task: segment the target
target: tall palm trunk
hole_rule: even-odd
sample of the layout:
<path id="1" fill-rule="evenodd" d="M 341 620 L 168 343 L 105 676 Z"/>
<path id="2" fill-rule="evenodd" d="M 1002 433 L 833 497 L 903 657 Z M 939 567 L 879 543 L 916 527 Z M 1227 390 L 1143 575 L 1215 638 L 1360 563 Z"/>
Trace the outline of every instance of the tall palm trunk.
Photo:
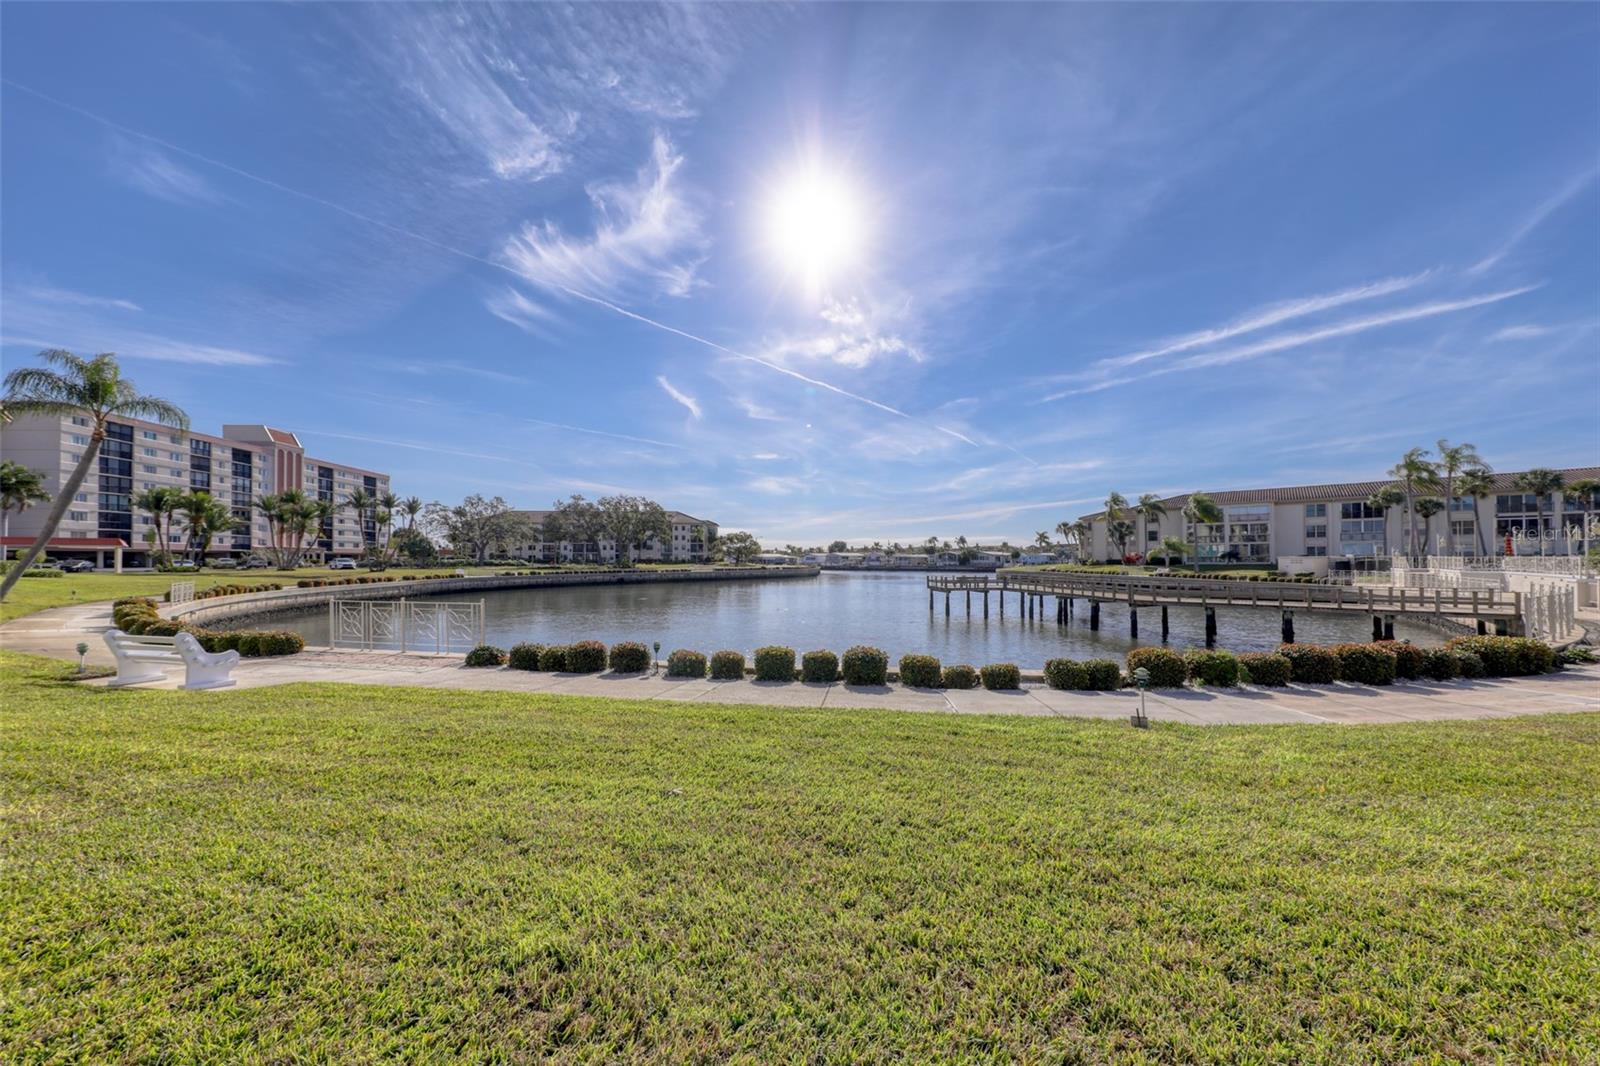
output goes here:
<path id="1" fill-rule="evenodd" d="M 1543 520 L 1545 496 L 1541 493 L 1537 498 L 1536 510 L 1537 530 L 1540 550 L 1539 555 L 1544 557 L 1546 553 L 1546 542 Z"/>
<path id="2" fill-rule="evenodd" d="M 1486 540 L 1484 524 L 1478 512 L 1478 503 L 1475 498 L 1474 517 L 1474 523 L 1478 538 L 1481 556 L 1488 558 L 1489 552 Z"/>
<path id="3" fill-rule="evenodd" d="M 16 582 L 38 557 L 57 530 L 75 495 L 81 487 L 96 459 L 104 438 L 104 429 L 97 426 L 81 459 L 56 497 L 37 538 L 18 561 L 9 569 L 0 585 L 0 600 L 4 599 Z"/>
<path id="4" fill-rule="evenodd" d="M 1456 556 L 1453 511 L 1453 473 L 1448 472 L 1445 481 L 1444 502 L 1445 506 L 1447 551 L 1448 555 Z"/>

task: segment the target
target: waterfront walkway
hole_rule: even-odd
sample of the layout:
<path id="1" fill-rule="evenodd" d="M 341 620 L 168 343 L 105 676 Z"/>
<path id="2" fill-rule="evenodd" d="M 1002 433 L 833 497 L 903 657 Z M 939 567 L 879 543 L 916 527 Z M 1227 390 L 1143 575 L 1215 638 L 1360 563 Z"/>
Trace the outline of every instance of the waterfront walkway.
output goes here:
<path id="1" fill-rule="evenodd" d="M 465 668 L 459 656 L 396 655 L 391 653 L 312 650 L 292 657 L 244 660 L 234 672 L 241 689 L 310 682 L 482 690 L 647 700 L 763 705 L 796 708 L 849 708 L 941 713 L 1023 715 L 1045 717 L 1126 719 L 1139 704 L 1137 692 L 1062 692 L 1035 684 L 1013 692 L 922 690 L 898 686 L 860 687 L 850 685 L 678 679 L 644 675 L 583 675 Z M 1547 713 L 1600 711 L 1600 668 L 1584 667 L 1532 678 L 1400 683 L 1383 689 L 1356 685 L 1292 686 L 1283 689 L 1165 690 L 1148 693 L 1147 708 L 1152 720 L 1193 724 L 1367 724 L 1506 717 Z M 90 644 L 90 663 L 110 664 L 100 633 L 110 626 L 108 604 L 55 608 L 0 626 L 0 648 L 73 660 L 78 641 Z M 177 688 L 183 672 L 175 668 L 165 684 L 140 688 Z M 212 693 L 195 692 L 193 699 L 211 699 Z"/>

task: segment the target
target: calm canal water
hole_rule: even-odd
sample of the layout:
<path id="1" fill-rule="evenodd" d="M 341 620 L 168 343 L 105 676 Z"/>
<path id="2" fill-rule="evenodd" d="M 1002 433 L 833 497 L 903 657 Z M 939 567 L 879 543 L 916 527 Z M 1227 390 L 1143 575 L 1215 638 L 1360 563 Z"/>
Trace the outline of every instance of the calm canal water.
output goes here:
<path id="1" fill-rule="evenodd" d="M 1099 632 L 1088 631 L 1087 605 L 1080 600 L 1070 626 L 1058 626 L 1053 619 L 1053 601 L 1046 600 L 1048 619 L 1018 620 L 1015 594 L 1008 598 L 1006 618 L 999 617 L 997 597 L 991 596 L 991 617 L 982 619 L 981 597 L 973 597 L 973 616 L 968 619 L 962 594 L 952 594 L 950 618 L 944 617 L 942 592 L 930 616 L 925 574 L 827 573 L 813 579 L 645 584 L 506 590 L 485 593 L 487 641 L 505 648 L 520 641 L 563 644 L 591 638 L 610 644 L 625 640 L 661 643 L 663 656 L 679 646 L 709 653 L 726 648 L 750 653 L 765 644 L 789 645 L 799 652 L 822 648 L 839 652 L 856 643 L 881 646 L 893 660 L 906 653 L 929 653 L 949 663 L 1013 662 L 1035 669 L 1054 656 L 1118 658 L 1139 645 L 1160 644 L 1159 608 L 1140 611 L 1141 641 L 1130 640 L 1126 607 L 1103 604 Z M 1218 608 L 1218 647 L 1239 651 L 1269 650 L 1279 644 L 1280 617 L 1276 609 Z M 1370 640 L 1370 620 L 1365 614 L 1298 611 L 1295 620 L 1298 641 L 1326 643 Z M 1204 646 L 1203 614 L 1200 608 L 1170 608 L 1170 647 Z M 300 632 L 312 645 L 329 643 L 326 610 L 274 621 L 272 625 Z M 1424 645 L 1438 645 L 1444 637 L 1430 628 L 1397 624 L 1396 637 Z"/>

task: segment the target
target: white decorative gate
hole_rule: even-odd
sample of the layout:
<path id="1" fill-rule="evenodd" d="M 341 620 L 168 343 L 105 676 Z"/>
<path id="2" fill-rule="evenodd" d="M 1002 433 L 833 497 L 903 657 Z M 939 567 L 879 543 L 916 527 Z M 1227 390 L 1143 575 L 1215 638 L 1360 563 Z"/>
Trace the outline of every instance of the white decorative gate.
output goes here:
<path id="1" fill-rule="evenodd" d="M 168 602 L 174 604 L 193 602 L 194 598 L 195 586 L 194 581 L 173 581 L 170 586 L 168 596 Z"/>
<path id="2" fill-rule="evenodd" d="M 484 601 L 454 602 L 391 600 L 336 600 L 329 600 L 329 640 L 332 647 L 440 653 L 466 651 L 484 642 L 485 630 Z"/>

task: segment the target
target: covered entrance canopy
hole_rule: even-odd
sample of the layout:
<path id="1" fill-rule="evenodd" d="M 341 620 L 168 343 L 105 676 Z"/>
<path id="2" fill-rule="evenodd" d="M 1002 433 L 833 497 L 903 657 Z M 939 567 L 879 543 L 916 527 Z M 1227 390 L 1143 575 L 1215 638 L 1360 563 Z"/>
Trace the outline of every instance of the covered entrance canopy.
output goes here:
<path id="1" fill-rule="evenodd" d="M 47 541 L 45 553 L 53 558 L 88 559 L 101 569 L 112 568 L 118 573 L 122 573 L 123 561 L 123 551 L 129 546 L 120 538 L 83 538 L 57 537 Z M 21 555 L 33 542 L 35 538 L 30 536 L 0 536 L 0 551 L 7 560 Z"/>

